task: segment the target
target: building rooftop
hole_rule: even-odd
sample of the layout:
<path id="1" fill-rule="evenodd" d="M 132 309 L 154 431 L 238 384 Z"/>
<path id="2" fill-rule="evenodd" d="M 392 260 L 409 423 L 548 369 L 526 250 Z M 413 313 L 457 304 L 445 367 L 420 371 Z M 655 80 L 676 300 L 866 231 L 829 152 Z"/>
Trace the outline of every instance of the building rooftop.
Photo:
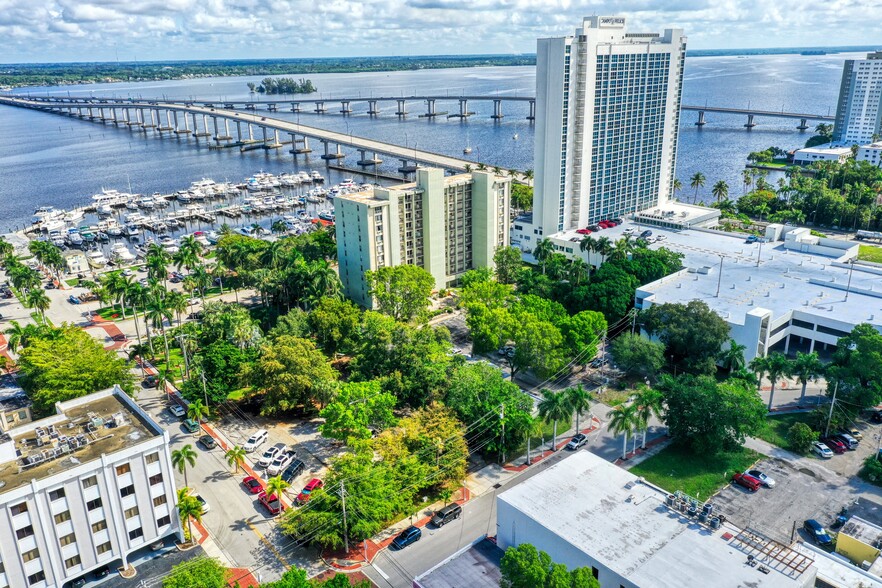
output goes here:
<path id="1" fill-rule="evenodd" d="M 839 533 L 847 535 L 868 545 L 874 546 L 878 548 L 882 548 L 882 528 L 857 516 L 852 516 L 843 526 Z"/>
<path id="2" fill-rule="evenodd" d="M 161 429 L 135 410 L 136 405 L 117 387 L 77 399 L 57 404 L 57 414 L 9 430 L 0 443 L 0 493 L 28 484 L 33 479 L 40 479 L 61 473 L 70 468 L 100 458 L 102 454 L 110 454 L 135 445 L 161 434 Z"/>
<path id="3" fill-rule="evenodd" d="M 632 474 L 589 452 L 578 453 L 499 495 L 498 499 L 542 525 L 571 546 L 638 586 L 652 586 L 656 588 L 684 588 L 713 586 L 717 588 L 778 588 L 804 586 L 814 573 L 811 557 L 796 553 L 787 546 L 772 542 L 751 531 L 744 531 L 725 522 L 716 530 L 666 506 L 667 493 L 642 481 Z"/>
<path id="4" fill-rule="evenodd" d="M 816 146 L 797 149 L 795 152 L 805 154 L 816 154 L 825 155 L 829 154 L 848 155 L 852 154 L 851 147 L 843 145 L 837 145 L 830 143 Z"/>
<path id="5" fill-rule="evenodd" d="M 31 402 L 22 388 L 18 386 L 13 377 L 9 375 L 0 376 L 0 411 L 14 411 L 31 405 Z"/>
<path id="6" fill-rule="evenodd" d="M 414 579 L 414 586 L 420 588 L 460 588 L 464 587 L 475 588 L 499 588 L 502 577 L 500 569 L 500 565 L 503 552 L 495 543 L 487 539 L 483 540 L 458 552 L 443 562 Z"/>

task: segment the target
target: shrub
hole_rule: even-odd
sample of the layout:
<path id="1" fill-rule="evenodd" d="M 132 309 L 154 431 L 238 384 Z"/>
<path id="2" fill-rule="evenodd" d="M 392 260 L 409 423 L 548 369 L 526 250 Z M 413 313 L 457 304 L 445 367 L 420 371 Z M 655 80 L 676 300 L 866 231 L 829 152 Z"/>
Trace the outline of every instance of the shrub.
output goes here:
<path id="1" fill-rule="evenodd" d="M 809 451 L 813 443 L 818 440 L 819 433 L 812 430 L 806 423 L 796 423 L 788 430 L 788 440 L 792 449 L 797 452 L 805 454 Z"/>

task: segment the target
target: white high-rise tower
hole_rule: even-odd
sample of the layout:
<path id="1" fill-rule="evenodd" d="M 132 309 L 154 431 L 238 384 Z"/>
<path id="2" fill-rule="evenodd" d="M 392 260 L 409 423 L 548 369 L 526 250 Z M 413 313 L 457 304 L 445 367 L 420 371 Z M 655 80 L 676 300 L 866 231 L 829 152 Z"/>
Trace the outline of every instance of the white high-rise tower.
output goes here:
<path id="1" fill-rule="evenodd" d="M 867 54 L 867 59 L 845 60 L 833 137 L 835 143 L 841 143 L 849 146 L 853 144 L 861 145 L 877 141 L 882 131 L 882 50 Z"/>
<path id="2" fill-rule="evenodd" d="M 675 171 L 683 69 L 686 41 L 682 29 L 667 29 L 662 33 L 628 33 L 624 17 L 594 16 L 586 19 L 573 37 L 539 39 L 537 50 L 537 104 L 535 146 L 535 189 L 532 226 L 538 238 L 659 205 L 670 198 Z"/>

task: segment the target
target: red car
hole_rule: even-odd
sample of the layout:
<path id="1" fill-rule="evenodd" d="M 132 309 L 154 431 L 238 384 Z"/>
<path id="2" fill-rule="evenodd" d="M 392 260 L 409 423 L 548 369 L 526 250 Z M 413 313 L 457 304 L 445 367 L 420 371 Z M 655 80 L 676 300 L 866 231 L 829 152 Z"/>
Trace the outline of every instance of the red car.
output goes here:
<path id="1" fill-rule="evenodd" d="M 578 229 L 576 232 L 579 234 L 586 235 L 590 235 L 593 231 L 589 230 L 591 229 L 584 228 L 582 229 Z"/>
<path id="2" fill-rule="evenodd" d="M 265 506 L 272 515 L 277 515 L 284 511 L 284 506 L 279 498 L 274 494 L 267 497 L 266 492 L 262 490 L 258 496 L 259 502 Z"/>
<path id="3" fill-rule="evenodd" d="M 323 483 L 320 479 L 315 478 L 311 479 L 295 499 L 298 504 L 304 504 L 309 500 L 311 493 L 315 490 L 323 487 Z"/>
<path id="4" fill-rule="evenodd" d="M 263 491 L 263 488 L 259 480 L 252 476 L 248 476 L 243 479 L 242 485 L 252 494 L 257 494 Z"/>
<path id="5" fill-rule="evenodd" d="M 842 454 L 846 452 L 847 448 L 844 443 L 838 440 L 831 437 L 821 439 L 821 442 L 831 449 L 834 453 L 838 454 Z"/>
<path id="6" fill-rule="evenodd" d="M 756 478 L 747 474 L 737 473 L 733 475 L 732 481 L 752 492 L 756 492 L 762 485 L 762 482 Z"/>

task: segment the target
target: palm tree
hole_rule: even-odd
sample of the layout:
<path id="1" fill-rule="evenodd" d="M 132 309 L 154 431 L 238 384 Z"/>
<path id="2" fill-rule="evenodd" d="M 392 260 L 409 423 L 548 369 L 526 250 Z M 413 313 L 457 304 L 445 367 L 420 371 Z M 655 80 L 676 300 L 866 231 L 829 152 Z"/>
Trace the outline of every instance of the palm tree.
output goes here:
<path id="1" fill-rule="evenodd" d="M 802 406 L 806 393 L 807 383 L 812 380 L 815 380 L 824 373 L 824 364 L 819 360 L 817 352 L 807 353 L 797 352 L 796 357 L 792 362 L 792 375 L 798 379 L 802 386 L 800 398 L 798 404 Z"/>
<path id="2" fill-rule="evenodd" d="M 464 171 L 467 173 L 471 172 L 472 170 L 472 165 L 470 164 L 466 164 L 464 167 Z"/>
<path id="3" fill-rule="evenodd" d="M 45 311 L 50 307 L 50 299 L 42 289 L 36 289 L 36 288 L 28 291 L 25 297 L 25 302 L 28 306 L 38 310 L 43 320 L 45 320 Z"/>
<path id="4" fill-rule="evenodd" d="M 194 467 L 197 456 L 197 454 L 190 444 L 186 444 L 182 448 L 171 451 L 171 462 L 173 466 L 185 476 L 185 486 L 188 486 L 187 473 L 187 467 Z"/>
<path id="5" fill-rule="evenodd" d="M 552 450 L 556 452 L 556 445 L 557 427 L 558 421 L 564 420 L 567 421 L 571 419 L 573 410 L 569 404 L 567 397 L 563 391 L 555 392 L 544 388 L 541 393 L 543 398 L 538 405 L 538 412 L 540 417 L 547 423 L 553 423 L 553 435 Z"/>
<path id="6" fill-rule="evenodd" d="M 309 282 L 307 286 L 307 298 L 315 303 L 322 298 L 326 297 L 333 298 L 339 298 L 342 291 L 342 286 L 338 274 L 331 265 L 326 262 L 316 262 L 310 267 L 308 276 Z"/>
<path id="7" fill-rule="evenodd" d="M 178 264 L 178 269 L 183 265 L 192 268 L 198 263 L 203 247 L 201 243 L 197 241 L 195 236 L 190 235 L 182 238 L 178 255 L 179 259 Z"/>
<path id="8" fill-rule="evenodd" d="M 213 281 L 211 276 L 203 264 L 197 264 L 192 270 L 191 276 L 199 289 L 200 294 L 203 304 L 205 303 L 205 290 L 210 287 Z"/>
<path id="9" fill-rule="evenodd" d="M 770 210 L 769 205 L 764 202 L 758 206 L 756 210 L 759 214 L 759 222 L 762 222 L 763 216 L 768 214 Z M 759 190 L 759 185 L 762 180 L 760 179 L 757 183 Z"/>
<path id="10" fill-rule="evenodd" d="M 533 255 L 537 261 L 541 264 L 543 272 L 545 275 L 546 268 L 546 264 L 554 252 L 554 244 L 548 239 L 546 238 L 539 241 L 533 252 Z"/>
<path id="11" fill-rule="evenodd" d="M 164 299 L 157 296 L 151 296 L 145 308 L 145 320 L 150 320 L 154 329 L 160 329 L 163 339 L 165 349 L 166 361 L 166 365 L 170 365 L 170 355 L 168 341 L 165 326 L 165 320 L 171 322 L 172 318 L 172 312 L 166 305 Z"/>
<path id="12" fill-rule="evenodd" d="M 271 232 L 276 233 L 283 233 L 287 232 L 288 228 L 284 221 L 280 219 L 276 219 L 271 225 Z"/>
<path id="13" fill-rule="evenodd" d="M 717 181 L 712 188 L 712 194 L 715 198 L 718 203 L 727 198 L 729 193 L 729 187 L 727 183 L 722 180 Z"/>
<path id="14" fill-rule="evenodd" d="M 138 283 L 132 282 L 125 292 L 124 297 L 124 304 L 129 303 L 132 307 L 136 334 L 139 346 L 141 345 L 141 338 L 137 315 L 138 306 L 143 306 L 146 304 L 147 296 L 146 292 L 142 286 Z"/>
<path id="15" fill-rule="evenodd" d="M 720 353 L 719 358 L 723 365 L 723 367 L 728 369 L 730 374 L 735 371 L 741 369 L 745 366 L 744 352 L 746 351 L 746 346 L 737 343 L 734 339 L 729 339 L 729 347 Z"/>
<path id="16" fill-rule="evenodd" d="M 542 420 L 536 418 L 531 415 L 528 422 L 524 428 L 524 433 L 527 438 L 527 465 L 531 465 L 531 442 L 533 437 L 541 434 L 542 430 Z"/>
<path id="17" fill-rule="evenodd" d="M 190 402 L 187 412 L 187 417 L 198 423 L 200 423 L 204 417 L 209 416 L 209 408 L 203 404 L 201 400 L 196 399 Z"/>
<path id="18" fill-rule="evenodd" d="M 580 251 L 584 252 L 586 251 L 591 252 L 595 251 L 596 242 L 593 238 L 588 235 L 584 235 L 579 243 Z"/>
<path id="19" fill-rule="evenodd" d="M 677 178 L 676 177 L 673 181 L 672 187 L 673 189 L 675 199 L 677 194 L 677 193 L 681 191 L 683 186 L 682 187 L 682 182 Z"/>
<path id="20" fill-rule="evenodd" d="M 225 452 L 224 456 L 230 466 L 235 468 L 235 473 L 238 474 L 240 466 L 244 463 L 246 452 L 244 448 L 240 446 L 235 446 Z"/>
<path id="21" fill-rule="evenodd" d="M 630 434 L 635 428 L 637 417 L 637 410 L 636 405 L 632 404 L 628 405 L 622 404 L 610 411 L 607 415 L 610 419 L 608 425 L 609 430 L 615 435 L 623 434 L 623 449 L 622 460 L 627 459 L 627 441 Z"/>
<path id="22" fill-rule="evenodd" d="M 700 172 L 696 172 L 690 179 L 690 186 L 694 189 L 695 193 L 694 194 L 693 203 L 697 202 L 698 189 L 705 185 L 706 179 L 704 175 Z"/>
<path id="23" fill-rule="evenodd" d="M 201 522 L 204 513 L 202 504 L 196 497 L 189 494 L 190 489 L 187 486 L 178 490 L 178 504 L 177 506 L 180 518 L 186 521 L 188 534 L 190 539 L 190 543 L 194 543 L 190 520 L 194 518 L 197 522 Z"/>
<path id="24" fill-rule="evenodd" d="M 605 236 L 600 236 L 596 241 L 595 245 L 594 250 L 598 253 L 604 258 L 608 257 L 612 252 L 614 248 L 614 245 L 610 238 Z"/>
<path id="25" fill-rule="evenodd" d="M 581 258 L 575 258 L 570 261 L 568 272 L 569 281 L 578 287 L 583 280 L 588 278 L 590 271 L 590 266 L 584 262 Z"/>
<path id="26" fill-rule="evenodd" d="M 568 388 L 564 390 L 567 402 L 570 408 L 576 414 L 576 433 L 581 432 L 580 425 L 580 420 L 581 414 L 590 410 L 592 396 L 590 392 L 584 389 L 582 385 L 578 384 L 577 386 Z"/>
<path id="27" fill-rule="evenodd" d="M 751 361 L 750 368 L 759 375 L 760 384 L 763 374 L 767 376 L 771 383 L 770 397 L 768 407 L 771 411 L 776 386 L 778 379 L 791 373 L 792 367 L 789 360 L 782 354 L 778 352 L 773 352 L 765 357 L 758 357 Z"/>
<path id="28" fill-rule="evenodd" d="M 267 479 L 265 490 L 268 496 L 276 495 L 277 497 L 281 498 L 282 492 L 289 487 L 289 483 L 282 479 L 280 475 Z"/>
<path id="29" fill-rule="evenodd" d="M 742 182 L 743 186 L 742 193 L 748 188 L 752 185 L 753 179 L 752 169 L 744 169 L 742 173 Z"/>
<path id="30" fill-rule="evenodd" d="M 31 339 L 39 335 L 41 329 L 41 325 L 29 324 L 23 327 L 18 321 L 12 320 L 10 323 L 11 326 L 4 332 L 7 336 L 7 346 L 10 351 L 15 352 L 19 349 L 27 346 Z"/>
<path id="31" fill-rule="evenodd" d="M 643 434 L 641 448 L 646 449 L 646 435 L 648 428 L 648 421 L 654 416 L 660 419 L 662 415 L 663 404 L 663 395 L 657 390 L 644 386 L 640 386 L 633 398 L 635 404 L 637 408 L 636 413 L 638 419 L 642 425 L 640 428 Z"/>
<path id="32" fill-rule="evenodd" d="M 165 302 L 169 310 L 174 312 L 177 316 L 178 324 L 182 324 L 182 313 L 186 311 L 188 306 L 187 303 L 187 298 L 182 292 L 175 290 L 167 292 Z"/>

